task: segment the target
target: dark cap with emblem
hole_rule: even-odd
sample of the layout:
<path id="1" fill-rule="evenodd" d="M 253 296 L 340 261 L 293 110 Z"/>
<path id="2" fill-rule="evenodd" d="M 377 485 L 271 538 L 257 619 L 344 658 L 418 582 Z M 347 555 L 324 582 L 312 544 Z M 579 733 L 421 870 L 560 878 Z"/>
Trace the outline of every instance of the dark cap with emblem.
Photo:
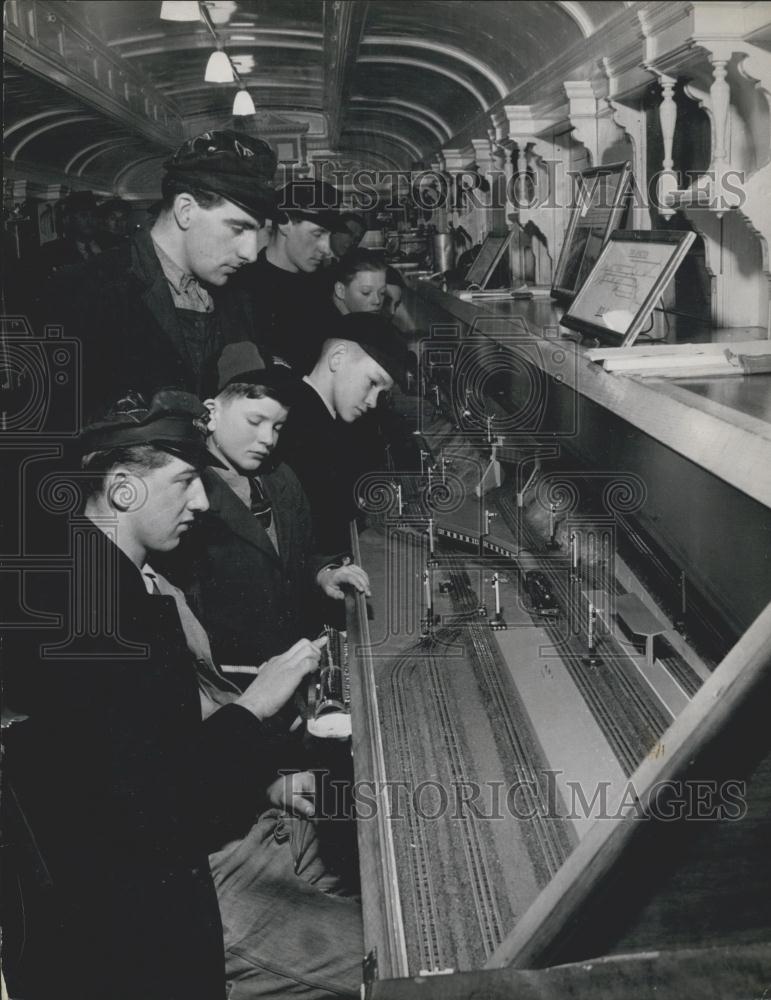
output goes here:
<path id="1" fill-rule="evenodd" d="M 219 195 L 260 220 L 274 215 L 275 194 L 273 180 L 277 164 L 276 154 L 264 140 L 230 130 L 206 132 L 186 141 L 164 165 L 166 173 L 163 181 L 173 180 L 180 184 Z"/>
<path id="2" fill-rule="evenodd" d="M 208 411 L 194 395 L 180 390 L 168 389 L 157 392 L 149 403 L 138 393 L 132 393 L 118 401 L 103 419 L 84 428 L 79 437 L 80 452 L 85 455 L 95 452 L 135 446 L 151 446 L 181 458 L 198 467 L 205 465 L 223 465 L 206 449 L 206 426 L 209 415 Z"/>
<path id="3" fill-rule="evenodd" d="M 324 331 L 327 340 L 345 340 L 355 342 L 368 354 L 404 389 L 407 384 L 407 373 L 410 367 L 410 353 L 401 333 L 381 314 L 360 312 L 342 315 Z"/>
<path id="4" fill-rule="evenodd" d="M 308 178 L 292 180 L 276 193 L 276 205 L 278 222 L 285 221 L 289 216 L 313 222 L 322 227 L 331 231 L 336 230 L 340 224 L 340 210 L 341 196 L 339 190 L 332 185 L 320 180 Z"/>
<path id="5" fill-rule="evenodd" d="M 255 344 L 250 341 L 241 341 L 229 344 L 224 347 L 216 362 L 216 381 L 218 394 L 234 384 L 242 385 L 261 386 L 268 390 L 268 395 L 275 398 L 285 406 L 291 406 L 296 400 L 300 390 L 300 380 L 287 365 L 270 360 L 266 363 Z"/>

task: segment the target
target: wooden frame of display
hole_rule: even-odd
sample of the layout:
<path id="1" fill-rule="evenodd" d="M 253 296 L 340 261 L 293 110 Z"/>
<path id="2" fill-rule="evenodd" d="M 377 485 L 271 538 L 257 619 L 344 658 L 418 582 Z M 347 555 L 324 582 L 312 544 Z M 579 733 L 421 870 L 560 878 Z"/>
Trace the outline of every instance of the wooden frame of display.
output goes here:
<path id="1" fill-rule="evenodd" d="M 695 233 L 690 231 L 619 231 L 611 234 L 592 270 L 560 321 L 562 325 L 614 345 L 625 347 L 632 345 L 650 316 L 655 305 L 695 239 Z M 604 316 L 613 317 L 601 323 L 594 321 Z"/>
<path id="2" fill-rule="evenodd" d="M 552 297 L 563 300 L 569 300 L 577 294 L 600 254 L 612 231 L 618 229 L 622 223 L 631 187 L 631 165 L 628 160 L 583 170 L 578 176 L 580 185 L 577 194 L 577 201 L 572 210 L 556 268 L 551 291 Z M 607 190 L 607 179 L 618 180 L 612 198 L 602 198 L 602 192 Z M 598 192 L 600 197 L 596 204 Z"/>
<path id="3" fill-rule="evenodd" d="M 639 827 L 640 804 L 655 800 L 657 791 L 686 775 L 693 764 L 727 727 L 734 714 L 766 688 L 771 667 L 771 607 L 770 603 L 758 616 L 666 731 L 659 746 L 661 752 L 648 755 L 629 779 L 638 794 L 638 803 L 612 802 L 609 814 L 613 819 L 596 821 L 561 868 L 539 895 L 484 965 L 486 969 L 505 967 L 536 968 L 543 964 L 549 950 L 575 920 L 600 883 L 617 873 L 633 852 L 635 835 Z"/>
<path id="4" fill-rule="evenodd" d="M 515 230 L 513 227 L 505 236 L 495 236 L 491 235 L 486 238 L 478 255 L 470 266 L 465 278 L 469 286 L 478 285 L 479 289 L 485 289 L 501 260 L 513 237 Z"/>

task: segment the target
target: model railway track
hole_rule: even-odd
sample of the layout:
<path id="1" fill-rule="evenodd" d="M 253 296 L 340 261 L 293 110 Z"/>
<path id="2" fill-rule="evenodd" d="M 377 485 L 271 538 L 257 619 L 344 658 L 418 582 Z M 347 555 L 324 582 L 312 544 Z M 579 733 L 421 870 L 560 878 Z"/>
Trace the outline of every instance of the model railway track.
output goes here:
<path id="1" fill-rule="evenodd" d="M 418 921 L 417 948 L 421 968 L 430 971 L 445 967 L 446 963 L 443 959 L 439 930 L 440 923 L 430 861 L 430 853 L 424 821 L 416 810 L 407 808 L 408 839 L 411 877 L 408 881 L 412 889 L 415 905 L 413 911 L 423 917 Z M 405 781 L 411 781 L 416 773 L 416 763 L 412 749 L 411 735 L 407 720 L 411 717 L 411 706 L 407 697 L 407 687 L 402 676 L 407 666 L 415 662 L 410 656 L 399 658 L 391 674 L 392 719 L 394 742 L 402 775 Z"/>
<path id="2" fill-rule="evenodd" d="M 489 957 L 501 941 L 505 930 L 488 870 L 486 855 L 476 816 L 464 809 L 460 820 L 463 826 L 463 847 L 471 880 L 471 889 L 485 953 Z M 469 773 L 454 719 L 457 714 L 457 703 L 451 708 L 445 676 L 436 656 L 428 654 L 428 668 L 435 698 L 432 704 L 441 737 L 441 742 L 455 787 L 462 787 L 468 779 Z"/>
<path id="3" fill-rule="evenodd" d="M 432 872 L 431 855 L 425 820 L 416 809 L 410 808 L 408 814 L 409 851 L 413 890 L 419 914 L 418 952 L 422 968 L 428 970 L 441 969 L 452 963 L 444 956 L 439 929 L 445 921 L 438 907 Z M 485 953 L 489 957 L 503 938 L 504 924 L 498 905 L 476 816 L 466 811 L 460 818 L 462 829 L 461 841 L 469 877 L 470 891 Z M 456 723 L 457 705 L 451 705 L 443 672 L 436 656 L 426 650 L 421 657 L 421 670 L 426 667 L 431 686 L 431 704 L 444 753 L 442 759 L 448 767 L 454 787 L 462 787 L 468 779 L 469 773 Z M 417 666 L 414 657 L 407 655 L 397 661 L 391 675 L 393 726 L 401 771 L 405 780 L 413 783 L 420 772 L 412 749 L 408 720 L 414 717 L 414 706 L 407 697 L 408 685 L 404 683 L 404 671 Z"/>
<path id="4" fill-rule="evenodd" d="M 654 700 L 641 677 L 623 667 L 629 661 L 612 636 L 597 637 L 597 651 L 604 661 L 601 667 L 587 666 L 584 662 L 586 651 L 579 634 L 566 638 L 556 624 L 540 619 L 538 624 L 544 629 L 555 647 L 565 649 L 564 662 L 567 669 L 627 776 L 632 774 L 641 761 L 657 742 L 672 720 L 672 714 L 659 700 Z M 551 577 L 552 568 L 548 560 L 536 554 L 542 543 L 532 530 L 518 523 L 516 512 L 506 498 L 498 498 L 498 511 L 513 534 L 524 531 L 523 543 L 531 550 L 534 566 Z M 564 608 L 574 607 L 582 621 L 588 612 L 587 600 L 578 591 L 572 595 L 570 586 L 552 578 L 552 585 Z M 662 664 L 689 697 L 699 685 L 690 675 L 692 671 L 669 656 Z M 435 530 L 437 538 L 479 546 L 479 536 L 468 530 L 437 523 Z M 504 539 L 487 534 L 481 538 L 482 550 L 517 562 L 517 554 Z M 411 485 L 408 498 L 411 514 L 428 517 L 418 485 Z M 624 592 L 617 581 L 613 581 L 614 593 Z"/>
<path id="5" fill-rule="evenodd" d="M 549 879 L 560 868 L 570 851 L 570 846 L 562 832 L 559 823 L 545 815 L 545 796 L 536 791 L 538 772 L 532 751 L 522 737 L 528 725 L 525 710 L 517 713 L 519 717 L 515 722 L 510 693 L 506 690 L 498 661 L 491 651 L 489 634 L 479 622 L 476 611 L 478 600 L 471 587 L 463 565 L 451 556 L 449 571 L 454 583 L 456 599 L 463 615 L 468 615 L 468 634 L 471 640 L 479 675 L 483 681 L 494 707 L 494 718 L 503 725 L 506 745 L 514 755 L 516 779 L 527 798 L 526 813 L 532 820 L 538 854 L 536 867 L 547 872 Z"/>
<path id="6" fill-rule="evenodd" d="M 564 657 L 565 665 L 618 759 L 626 775 L 630 776 L 670 724 L 671 715 L 655 704 L 636 676 L 622 666 L 627 659 L 610 636 L 599 637 L 596 650 L 605 662 L 601 668 L 587 666 L 583 661 L 587 653 L 580 637 L 572 635 L 567 639 L 568 655 Z M 566 609 L 575 600 L 568 586 L 552 578 L 552 585 Z M 504 500 L 498 504 L 499 510 L 513 532 L 517 530 L 516 518 L 508 502 Z M 553 623 L 541 622 L 556 647 L 566 642 L 563 634 Z M 533 552 L 541 542 L 525 525 L 525 536 L 522 540 Z M 532 558 L 543 572 L 549 572 L 548 561 L 533 554 Z M 587 610 L 587 602 L 579 596 L 582 616 Z"/>
<path id="7" fill-rule="evenodd" d="M 668 726 L 672 716 L 656 705 L 636 677 L 625 672 L 620 665 L 626 658 L 614 663 L 621 651 L 604 638 L 598 641 L 598 650 L 612 666 L 610 670 L 587 667 L 582 661 L 587 653 L 578 635 L 567 638 L 553 623 L 541 619 L 537 622 L 546 632 L 555 647 L 565 649 L 564 662 L 576 685 L 627 775 L 631 774 Z M 517 561 L 517 555 L 503 539 L 486 535 L 482 540 L 483 549 Z M 461 529 L 439 526 L 437 536 L 467 544 L 479 544 L 478 537 Z M 564 607 L 570 607 L 571 596 L 568 587 L 556 584 L 554 588 L 561 598 Z M 512 513 L 504 501 L 500 506 L 500 512 L 514 531 L 517 527 Z M 546 560 L 533 555 L 533 563 L 542 571 L 548 573 L 551 568 Z M 525 541 L 535 549 L 538 545 L 538 539 L 529 534 Z"/>

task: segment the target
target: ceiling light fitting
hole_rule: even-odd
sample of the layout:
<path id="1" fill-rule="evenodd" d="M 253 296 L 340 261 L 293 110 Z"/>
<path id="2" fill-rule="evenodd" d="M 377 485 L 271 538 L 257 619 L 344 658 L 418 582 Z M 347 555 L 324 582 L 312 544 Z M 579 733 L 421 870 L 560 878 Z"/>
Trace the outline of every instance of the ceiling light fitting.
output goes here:
<path id="1" fill-rule="evenodd" d="M 254 104 L 251 97 L 246 89 L 240 89 L 237 93 L 234 100 L 232 112 L 233 116 L 243 116 L 254 115 L 256 112 Z"/>
<path id="2" fill-rule="evenodd" d="M 205 76 L 205 82 L 222 83 L 233 83 L 235 78 L 233 67 L 230 59 L 225 51 L 218 49 L 211 54 L 206 67 Z"/>
<path id="3" fill-rule="evenodd" d="M 200 6 L 198 2 L 187 2 L 187 0 L 164 0 L 161 5 L 160 19 L 179 22 L 187 22 L 200 20 L 201 16 Z"/>

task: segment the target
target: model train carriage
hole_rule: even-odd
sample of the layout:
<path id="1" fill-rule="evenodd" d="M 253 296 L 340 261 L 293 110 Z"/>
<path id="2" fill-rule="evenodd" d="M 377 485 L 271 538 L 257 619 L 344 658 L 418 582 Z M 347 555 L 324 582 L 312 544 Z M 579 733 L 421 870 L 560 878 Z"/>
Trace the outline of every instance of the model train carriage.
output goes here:
<path id="1" fill-rule="evenodd" d="M 542 572 L 533 570 L 525 573 L 524 580 L 524 586 L 533 610 L 538 614 L 544 616 L 555 616 L 560 612 L 549 578 Z"/>

